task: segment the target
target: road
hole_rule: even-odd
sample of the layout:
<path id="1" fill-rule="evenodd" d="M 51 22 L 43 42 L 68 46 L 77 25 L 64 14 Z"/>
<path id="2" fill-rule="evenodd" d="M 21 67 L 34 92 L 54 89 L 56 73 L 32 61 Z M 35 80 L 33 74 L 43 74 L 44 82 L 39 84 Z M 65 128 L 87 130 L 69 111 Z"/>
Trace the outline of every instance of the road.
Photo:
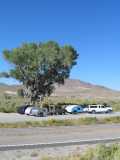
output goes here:
<path id="1" fill-rule="evenodd" d="M 29 144 L 48 143 L 64 142 L 69 141 L 73 141 L 88 140 L 112 138 L 116 138 L 120 137 L 120 124 L 115 124 L 109 125 L 107 124 L 105 125 L 101 124 L 103 125 L 98 125 L 80 126 L 69 126 L 63 127 L 65 126 L 57 127 L 50 127 L 24 128 L 1 128 L 0 131 L 0 146 L 3 145 L 12 145 Z"/>
<path id="2" fill-rule="evenodd" d="M 35 120 L 33 121 L 46 120 L 53 118 L 56 119 L 76 119 L 84 117 L 95 117 L 100 118 L 109 117 L 120 116 L 120 112 L 112 112 L 114 113 L 106 114 L 90 114 L 84 113 L 78 114 L 74 114 L 70 115 L 72 114 L 62 115 L 58 115 L 43 117 L 36 117 L 24 115 L 22 115 L 15 113 L 0 113 L 0 122 L 3 123 L 10 123 L 21 122 Z"/>
<path id="3" fill-rule="evenodd" d="M 33 144 L 32 148 L 34 148 L 36 143 L 37 144 L 45 144 L 64 143 L 68 144 L 70 141 L 69 146 L 71 142 L 90 141 L 98 139 L 100 140 L 107 139 L 111 139 L 118 138 L 118 139 L 120 143 L 120 124 L 96 124 L 98 125 L 93 125 L 83 126 L 85 125 L 77 126 L 70 126 L 50 127 L 45 127 L 25 128 L 0 128 L 0 150 L 2 150 L 2 145 L 21 145 L 28 144 L 26 145 Z M 29 121 L 33 120 L 34 121 L 47 120 L 52 118 L 57 119 L 76 119 L 84 117 L 95 117 L 100 118 L 109 117 L 120 116 L 120 112 L 113 112 L 115 113 L 107 114 L 82 114 L 72 115 L 70 114 L 66 115 L 62 115 L 43 117 L 34 117 L 25 115 L 21 115 L 16 113 L 12 113 L 6 114 L 8 113 L 0 113 L 0 122 L 5 123 L 11 123 Z"/>

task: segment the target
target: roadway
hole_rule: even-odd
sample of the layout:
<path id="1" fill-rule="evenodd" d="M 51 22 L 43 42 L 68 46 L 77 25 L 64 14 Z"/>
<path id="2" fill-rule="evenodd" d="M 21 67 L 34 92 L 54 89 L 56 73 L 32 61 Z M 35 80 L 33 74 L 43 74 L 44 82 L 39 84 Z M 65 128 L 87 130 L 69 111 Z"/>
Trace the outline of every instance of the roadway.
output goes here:
<path id="1" fill-rule="evenodd" d="M 99 139 L 103 140 L 104 139 L 108 139 L 119 138 L 119 142 L 120 140 L 120 124 L 111 124 L 113 125 L 108 124 L 102 125 L 104 124 L 101 124 L 97 125 L 92 125 L 84 126 L 86 125 L 76 126 L 65 126 L 55 127 L 45 127 L 27 128 L 1 128 L 0 131 L 0 146 L 5 145 L 19 145 L 28 144 L 53 143 L 60 143 L 73 141 L 77 142 L 79 141 L 83 141 Z"/>

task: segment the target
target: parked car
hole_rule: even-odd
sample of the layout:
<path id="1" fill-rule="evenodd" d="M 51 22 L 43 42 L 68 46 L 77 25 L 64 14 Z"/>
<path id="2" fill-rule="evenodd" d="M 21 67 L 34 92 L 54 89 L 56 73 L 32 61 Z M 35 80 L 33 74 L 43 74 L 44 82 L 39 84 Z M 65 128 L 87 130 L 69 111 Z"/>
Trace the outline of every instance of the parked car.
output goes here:
<path id="1" fill-rule="evenodd" d="M 31 110 L 30 115 L 33 116 L 38 116 L 43 117 L 47 115 L 46 111 L 44 109 L 36 107 L 33 107 Z"/>
<path id="2" fill-rule="evenodd" d="M 86 105 L 82 105 L 83 111 L 85 113 L 89 112 L 88 111 L 88 105 L 84 104 Z"/>
<path id="3" fill-rule="evenodd" d="M 108 113 L 112 112 L 112 107 L 107 105 L 107 106 L 99 104 L 94 104 L 96 105 L 88 105 L 87 111 L 89 112 L 87 113 Z"/>
<path id="4" fill-rule="evenodd" d="M 58 115 L 65 115 L 66 113 L 66 112 L 65 108 L 59 107 L 55 109 L 55 114 Z"/>
<path id="5" fill-rule="evenodd" d="M 64 109 L 69 113 L 82 113 L 83 111 L 83 107 L 80 105 L 69 105 Z"/>
<path id="6" fill-rule="evenodd" d="M 42 117 L 47 115 L 47 111 L 44 109 L 38 107 L 32 106 L 30 107 L 28 107 L 25 111 L 26 116 L 27 115 L 34 116 L 38 116 Z"/>
<path id="7" fill-rule="evenodd" d="M 26 109 L 30 106 L 28 105 L 23 105 L 19 107 L 18 106 L 17 112 L 20 114 L 24 114 Z"/>
<path id="8" fill-rule="evenodd" d="M 31 111 L 33 107 L 34 106 L 31 106 L 27 107 L 25 111 L 25 115 L 30 115 Z"/>

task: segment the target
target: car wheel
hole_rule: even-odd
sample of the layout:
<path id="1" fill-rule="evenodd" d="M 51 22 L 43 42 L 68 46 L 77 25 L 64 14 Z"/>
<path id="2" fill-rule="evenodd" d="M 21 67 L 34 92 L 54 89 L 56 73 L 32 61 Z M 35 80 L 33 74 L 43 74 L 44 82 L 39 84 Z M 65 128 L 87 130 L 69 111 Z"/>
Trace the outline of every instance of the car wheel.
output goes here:
<path id="1" fill-rule="evenodd" d="M 107 110 L 106 113 L 111 113 L 111 110 Z"/>
<path id="2" fill-rule="evenodd" d="M 74 110 L 73 114 L 77 114 L 76 110 L 75 112 Z"/>
<path id="3" fill-rule="evenodd" d="M 93 109 L 92 114 L 95 114 L 97 112 L 94 110 Z"/>

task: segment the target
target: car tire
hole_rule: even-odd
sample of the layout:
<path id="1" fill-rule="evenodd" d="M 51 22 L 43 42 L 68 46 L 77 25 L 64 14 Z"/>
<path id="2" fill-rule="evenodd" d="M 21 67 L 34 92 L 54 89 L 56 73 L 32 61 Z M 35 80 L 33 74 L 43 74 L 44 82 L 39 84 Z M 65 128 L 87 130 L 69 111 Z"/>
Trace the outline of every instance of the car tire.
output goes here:
<path id="1" fill-rule="evenodd" d="M 95 114 L 96 114 L 96 111 L 94 110 L 90 113 Z"/>
<path id="2" fill-rule="evenodd" d="M 111 110 L 107 110 L 106 113 L 111 113 L 112 111 Z"/>

